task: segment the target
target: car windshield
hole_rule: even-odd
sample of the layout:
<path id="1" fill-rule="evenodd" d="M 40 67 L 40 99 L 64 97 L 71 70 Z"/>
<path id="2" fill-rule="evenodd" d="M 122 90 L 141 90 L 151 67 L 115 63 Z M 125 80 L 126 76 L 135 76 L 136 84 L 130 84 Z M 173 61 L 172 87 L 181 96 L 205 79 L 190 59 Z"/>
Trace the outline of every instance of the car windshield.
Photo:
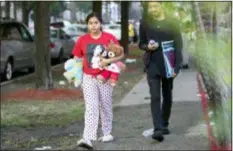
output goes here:
<path id="1" fill-rule="evenodd" d="M 74 28 L 73 27 L 69 27 L 68 30 L 70 32 L 76 32 Z"/>
<path id="2" fill-rule="evenodd" d="M 77 29 L 79 32 L 86 33 L 87 31 L 87 27 L 77 27 Z"/>
<path id="3" fill-rule="evenodd" d="M 58 31 L 56 30 L 50 30 L 50 37 L 53 38 L 57 38 Z"/>
<path id="4" fill-rule="evenodd" d="M 19 39 L 21 38 L 21 35 L 17 27 L 18 25 L 14 23 L 2 23 L 0 27 L 1 27 L 0 30 L 0 39 L 3 40 L 8 40 L 16 38 Z"/>

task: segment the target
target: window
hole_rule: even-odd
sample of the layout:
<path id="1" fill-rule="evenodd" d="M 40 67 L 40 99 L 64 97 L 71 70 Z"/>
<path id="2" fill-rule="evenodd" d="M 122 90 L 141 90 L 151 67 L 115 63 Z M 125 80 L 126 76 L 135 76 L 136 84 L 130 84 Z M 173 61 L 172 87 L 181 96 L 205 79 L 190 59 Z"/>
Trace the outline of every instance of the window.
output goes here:
<path id="1" fill-rule="evenodd" d="M 69 30 L 67 31 L 74 32 L 75 32 L 75 29 L 71 27 L 67 29 Z"/>
<path id="2" fill-rule="evenodd" d="M 0 24 L 0 38 L 3 39 L 7 39 L 8 35 L 8 32 L 9 28 L 6 28 L 8 27 L 4 24 Z"/>
<path id="3" fill-rule="evenodd" d="M 50 30 L 50 37 L 53 38 L 57 38 L 58 31 L 56 30 Z"/>
<path id="4" fill-rule="evenodd" d="M 26 28 L 22 25 L 18 25 L 19 29 L 20 27 L 20 32 L 23 40 L 27 41 L 31 41 L 32 40 Z"/>
<path id="5" fill-rule="evenodd" d="M 60 37 L 65 35 L 65 32 L 63 30 L 59 30 L 59 35 Z"/>
<path id="6" fill-rule="evenodd" d="M 59 30 L 59 35 L 60 39 L 65 39 L 67 35 L 63 30 Z"/>
<path id="7" fill-rule="evenodd" d="M 21 40 L 22 38 L 18 29 L 16 28 L 18 27 L 12 27 L 10 30 L 10 34 L 9 35 L 10 39 L 16 39 Z"/>
<path id="8" fill-rule="evenodd" d="M 22 38 L 18 29 L 16 25 L 14 24 L 8 23 L 10 24 L 1 24 L 1 29 L 0 33 L 1 39 L 12 40 L 21 40 Z"/>

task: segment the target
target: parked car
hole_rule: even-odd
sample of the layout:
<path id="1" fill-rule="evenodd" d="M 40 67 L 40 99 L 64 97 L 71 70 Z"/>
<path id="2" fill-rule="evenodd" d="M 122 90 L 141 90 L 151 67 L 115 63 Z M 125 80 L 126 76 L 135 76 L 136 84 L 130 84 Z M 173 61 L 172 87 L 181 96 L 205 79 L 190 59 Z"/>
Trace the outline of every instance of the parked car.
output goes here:
<path id="1" fill-rule="evenodd" d="M 85 24 L 73 24 L 73 27 L 75 27 L 77 32 L 77 36 L 73 39 L 75 39 L 75 41 L 82 35 L 83 35 L 88 32 L 87 25 Z"/>
<path id="2" fill-rule="evenodd" d="M 76 38 L 79 37 L 79 33 L 75 27 L 71 25 L 71 26 L 63 28 L 63 31 L 65 31 L 65 33 L 71 37 L 75 42 L 76 40 Z"/>
<path id="3" fill-rule="evenodd" d="M 62 21 L 60 22 L 54 22 L 50 23 L 50 27 L 58 28 L 61 29 L 68 35 L 76 42 L 76 41 L 80 36 L 82 33 L 79 33 L 81 32 L 77 29 L 76 24 L 72 24 L 66 21 Z"/>
<path id="4" fill-rule="evenodd" d="M 119 24 L 105 24 L 103 27 L 103 31 L 113 34 L 117 39 L 118 40 L 120 41 L 121 39 L 121 25 Z"/>
<path id="5" fill-rule="evenodd" d="M 72 38 L 72 37 L 68 35 L 64 29 L 60 28 L 55 28 L 51 27 L 50 30 L 50 38 L 51 44 L 50 42 L 51 54 L 51 58 L 55 60 L 60 63 L 64 58 L 70 58 L 72 54 L 72 50 L 74 46 L 75 42 Z"/>
<path id="6" fill-rule="evenodd" d="M 34 59 L 35 46 L 34 41 L 26 26 L 24 24 L 14 20 L 7 19 L 1 19 L 0 22 L 0 39 L 1 43 L 0 48 L 1 55 L 0 57 L 1 69 L 1 73 L 2 77 L 6 80 L 8 80 L 12 79 L 14 72 L 18 70 L 25 69 L 34 70 Z"/>

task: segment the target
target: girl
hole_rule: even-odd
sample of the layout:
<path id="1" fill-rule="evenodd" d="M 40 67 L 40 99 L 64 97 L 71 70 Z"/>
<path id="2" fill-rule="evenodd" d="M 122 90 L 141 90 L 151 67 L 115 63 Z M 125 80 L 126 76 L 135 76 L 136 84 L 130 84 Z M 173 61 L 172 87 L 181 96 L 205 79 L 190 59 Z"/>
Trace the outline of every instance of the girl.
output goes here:
<path id="1" fill-rule="evenodd" d="M 112 131 L 112 122 L 113 118 L 112 107 L 112 100 L 113 88 L 107 83 L 102 84 L 97 81 L 96 77 L 100 72 L 101 70 L 97 68 L 92 68 L 92 59 L 96 51 L 102 48 L 103 52 L 108 45 L 112 40 L 115 44 L 119 44 L 116 38 L 112 35 L 101 30 L 102 29 L 101 25 L 102 21 L 100 16 L 94 12 L 87 16 L 86 21 L 88 28 L 88 33 L 80 37 L 76 43 L 73 52 L 74 58 L 83 58 L 83 69 L 84 73 L 83 80 L 83 85 L 82 83 L 85 105 L 85 125 L 84 129 L 83 138 L 77 142 L 79 146 L 91 149 L 93 148 L 92 141 L 97 140 L 97 134 L 99 115 L 99 105 L 100 107 L 100 113 L 102 125 L 103 136 L 99 139 L 104 142 L 108 142 L 113 140 Z M 121 56 L 109 59 L 104 59 L 100 60 L 100 66 L 103 67 L 108 64 L 114 62 L 121 60 L 124 56 L 123 51 Z"/>

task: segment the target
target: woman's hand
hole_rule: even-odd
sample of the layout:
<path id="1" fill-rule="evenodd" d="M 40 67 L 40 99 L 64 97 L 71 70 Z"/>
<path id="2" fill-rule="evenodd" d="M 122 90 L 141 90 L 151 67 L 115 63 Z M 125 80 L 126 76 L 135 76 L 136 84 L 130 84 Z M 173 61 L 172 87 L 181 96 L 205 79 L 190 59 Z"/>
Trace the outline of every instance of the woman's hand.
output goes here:
<path id="1" fill-rule="evenodd" d="M 174 71 L 173 73 L 173 77 L 174 79 L 177 75 Z"/>
<path id="2" fill-rule="evenodd" d="M 149 42 L 148 46 L 147 46 L 150 51 L 154 51 L 155 50 L 159 47 L 158 44 L 159 43 L 150 44 Z"/>

